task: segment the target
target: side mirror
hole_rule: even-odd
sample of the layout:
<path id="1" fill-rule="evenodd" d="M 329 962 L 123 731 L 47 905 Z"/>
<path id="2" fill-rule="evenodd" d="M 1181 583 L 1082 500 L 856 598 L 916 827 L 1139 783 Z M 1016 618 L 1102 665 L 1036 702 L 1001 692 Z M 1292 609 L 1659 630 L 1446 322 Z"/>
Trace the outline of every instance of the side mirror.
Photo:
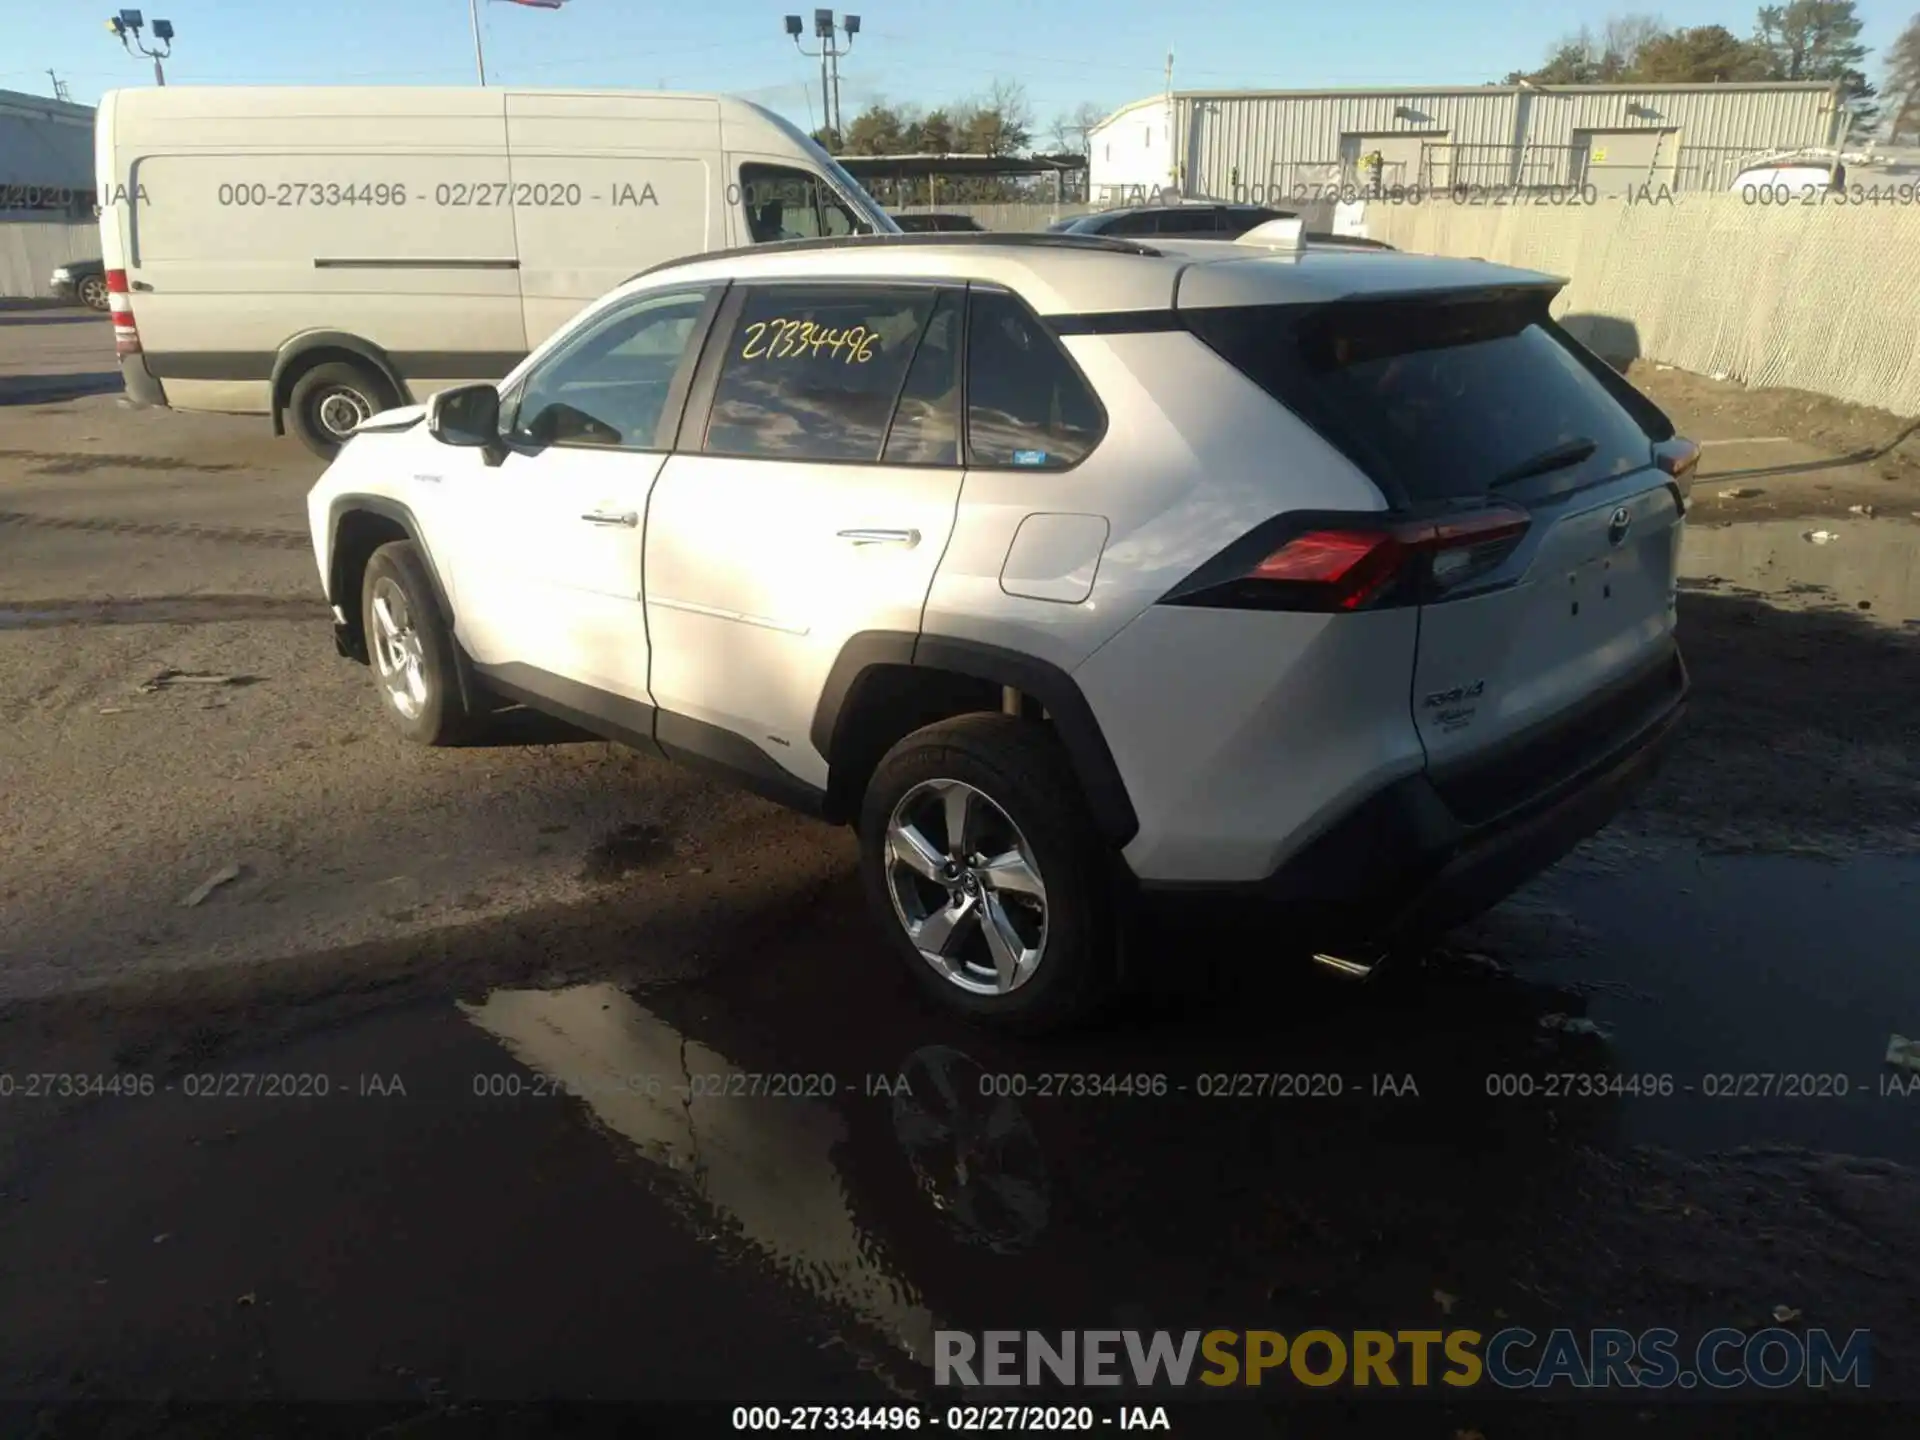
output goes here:
<path id="1" fill-rule="evenodd" d="M 500 395 L 492 384 L 473 384 L 435 393 L 428 401 L 426 422 L 429 433 L 440 443 L 463 448 L 481 448 L 487 465 L 497 465 L 506 453 L 499 432 Z"/>

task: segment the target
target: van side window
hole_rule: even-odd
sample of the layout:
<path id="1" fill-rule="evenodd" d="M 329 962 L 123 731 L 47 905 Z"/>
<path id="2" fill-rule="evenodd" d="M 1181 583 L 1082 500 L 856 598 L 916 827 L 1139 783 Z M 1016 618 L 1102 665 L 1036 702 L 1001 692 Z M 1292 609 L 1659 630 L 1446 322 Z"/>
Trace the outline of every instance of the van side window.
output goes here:
<path id="1" fill-rule="evenodd" d="M 534 368 L 520 388 L 509 432 L 515 438 L 530 444 L 639 449 L 667 448 L 660 431 L 668 395 L 711 292 L 704 288 L 650 296 L 618 309 L 585 329 Z"/>
<path id="2" fill-rule="evenodd" d="M 747 163 L 740 166 L 739 191 L 752 244 L 871 232 L 871 225 L 849 209 L 829 183 L 807 170 L 769 164 Z"/>
<path id="3" fill-rule="evenodd" d="M 768 285 L 749 289 L 726 346 L 705 437 L 704 453 L 779 460 L 876 462 L 881 457 L 895 405 L 939 293 L 932 288 L 822 285 Z"/>
<path id="4" fill-rule="evenodd" d="M 1077 464 L 1098 444 L 1106 429 L 1106 417 L 1094 395 L 1055 339 L 1026 307 L 1009 294 L 975 287 L 972 292 L 968 336 L 968 442 L 970 466 L 1059 470 Z"/>

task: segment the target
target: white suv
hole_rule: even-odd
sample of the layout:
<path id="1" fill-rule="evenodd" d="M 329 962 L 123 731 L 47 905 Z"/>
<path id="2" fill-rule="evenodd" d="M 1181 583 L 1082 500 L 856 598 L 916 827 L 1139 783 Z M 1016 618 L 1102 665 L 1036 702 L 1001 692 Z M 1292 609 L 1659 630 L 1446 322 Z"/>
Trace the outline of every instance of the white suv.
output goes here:
<path id="1" fill-rule="evenodd" d="M 1483 909 L 1606 822 L 1655 763 L 1688 687 L 1674 637 L 1676 554 L 1696 450 L 1646 400 L 1548 318 L 1555 279 L 1488 264 L 1327 245 L 1286 253 L 1214 241 L 1142 243 L 1071 235 L 926 235 L 791 243 L 658 266 L 594 304 L 495 386 L 468 386 L 369 421 L 311 491 L 310 525 L 341 653 L 373 665 L 390 715 L 408 738 L 433 745 L 472 730 L 500 700 L 518 701 L 856 828 L 875 915 L 930 991 L 970 1017 L 1048 1024 L 1082 1010 L 1112 976 L 1125 901 L 1158 891 L 1247 891 L 1286 905 L 1290 945 L 1396 947 Z"/>

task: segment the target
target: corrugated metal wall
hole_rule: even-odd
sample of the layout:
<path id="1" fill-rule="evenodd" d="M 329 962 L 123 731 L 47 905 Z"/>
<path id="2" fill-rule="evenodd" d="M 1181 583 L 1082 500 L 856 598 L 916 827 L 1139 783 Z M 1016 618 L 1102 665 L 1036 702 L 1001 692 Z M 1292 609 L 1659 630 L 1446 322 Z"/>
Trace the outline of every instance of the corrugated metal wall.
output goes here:
<path id="1" fill-rule="evenodd" d="M 1353 154 L 1342 154 L 1342 136 L 1432 136 L 1427 155 L 1450 153 L 1439 169 L 1416 175 L 1411 164 L 1399 165 L 1389 183 L 1565 184 L 1585 174 L 1568 156 L 1591 131 L 1663 131 L 1666 184 L 1725 185 L 1720 159 L 1762 150 L 1833 143 L 1834 110 L 1831 92 L 1819 89 L 1713 87 L 1699 90 L 1557 90 L 1531 94 L 1500 86 L 1469 90 L 1301 94 L 1186 94 L 1177 97 L 1185 170 L 1183 185 L 1188 195 L 1260 200 L 1259 187 L 1279 185 L 1284 195 L 1309 178 L 1324 180 L 1317 167 L 1351 166 Z"/>

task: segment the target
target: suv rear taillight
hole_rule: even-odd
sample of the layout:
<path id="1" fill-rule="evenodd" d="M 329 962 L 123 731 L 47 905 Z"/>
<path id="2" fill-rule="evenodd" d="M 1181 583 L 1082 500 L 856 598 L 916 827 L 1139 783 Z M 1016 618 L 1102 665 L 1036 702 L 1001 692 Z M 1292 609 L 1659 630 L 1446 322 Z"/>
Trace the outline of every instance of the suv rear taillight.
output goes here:
<path id="1" fill-rule="evenodd" d="M 116 357 L 123 357 L 142 353 L 142 348 L 130 302 L 128 277 L 124 269 L 108 269 L 106 275 L 111 315 L 114 328 Z"/>
<path id="2" fill-rule="evenodd" d="M 1411 519 L 1364 515 L 1342 516 L 1339 523 L 1316 523 L 1303 517 L 1280 517 L 1208 563 L 1164 598 L 1163 603 L 1220 608 L 1347 612 L 1437 600 L 1497 568 L 1510 555 L 1531 524 L 1526 511 L 1503 504 L 1428 518 Z"/>

